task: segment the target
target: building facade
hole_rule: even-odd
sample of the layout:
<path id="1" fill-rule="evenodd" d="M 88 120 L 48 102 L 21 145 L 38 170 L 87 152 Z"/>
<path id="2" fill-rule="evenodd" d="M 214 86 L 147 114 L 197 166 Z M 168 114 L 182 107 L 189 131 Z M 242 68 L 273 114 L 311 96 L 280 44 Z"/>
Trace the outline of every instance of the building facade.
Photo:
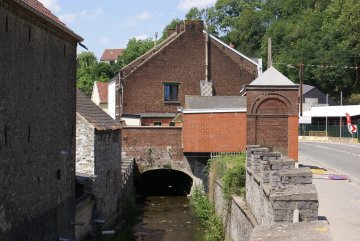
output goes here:
<path id="1" fill-rule="evenodd" d="M 57 240 L 61 238 L 74 239 L 75 199 L 75 94 L 76 72 L 76 53 L 77 43 L 83 39 L 71 31 L 55 16 L 40 3 L 35 0 L 14 1 L 6 0 L 0 0 L 0 77 L 1 81 L 0 96 L 0 241 Z"/>

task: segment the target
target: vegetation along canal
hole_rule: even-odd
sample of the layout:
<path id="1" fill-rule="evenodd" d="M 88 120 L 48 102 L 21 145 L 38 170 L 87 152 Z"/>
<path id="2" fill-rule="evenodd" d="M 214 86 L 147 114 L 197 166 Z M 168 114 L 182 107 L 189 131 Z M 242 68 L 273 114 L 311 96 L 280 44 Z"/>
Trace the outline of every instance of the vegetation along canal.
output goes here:
<path id="1" fill-rule="evenodd" d="M 190 241 L 203 241 L 203 229 L 198 218 L 194 215 L 190 206 L 190 201 L 188 195 L 192 185 L 192 179 L 187 175 L 177 171 L 171 170 L 156 170 L 143 173 L 135 183 L 137 191 L 137 218 L 135 226 L 133 228 L 134 235 L 133 240 L 140 241 Z"/>

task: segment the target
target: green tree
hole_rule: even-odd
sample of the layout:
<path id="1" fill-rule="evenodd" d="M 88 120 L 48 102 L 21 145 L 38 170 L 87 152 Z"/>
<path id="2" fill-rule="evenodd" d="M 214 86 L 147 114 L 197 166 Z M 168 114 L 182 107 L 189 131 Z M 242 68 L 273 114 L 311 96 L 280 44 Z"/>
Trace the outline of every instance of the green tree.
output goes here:
<path id="1" fill-rule="evenodd" d="M 133 38 L 129 40 L 125 49 L 123 52 L 123 54 L 119 57 L 118 61 L 119 65 L 120 68 L 125 66 L 137 58 L 145 53 L 153 47 L 154 47 L 154 42 L 152 39 L 138 40 L 135 38 Z"/>

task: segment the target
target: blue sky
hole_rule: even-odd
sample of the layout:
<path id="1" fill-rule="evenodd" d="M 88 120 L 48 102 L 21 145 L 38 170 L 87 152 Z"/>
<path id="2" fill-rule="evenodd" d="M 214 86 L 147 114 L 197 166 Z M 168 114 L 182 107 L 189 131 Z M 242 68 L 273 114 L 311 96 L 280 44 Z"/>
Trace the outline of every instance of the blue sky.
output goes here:
<path id="1" fill-rule="evenodd" d="M 98 59 L 100 58 L 102 53 L 105 48 L 125 48 L 129 39 L 135 37 L 139 39 L 150 38 L 154 38 L 156 31 L 160 36 L 164 28 L 172 19 L 177 18 L 184 19 L 185 15 L 191 7 L 203 7 L 215 5 L 216 0 L 132 0 L 128 1 L 120 0 L 104 0 L 100 1 L 90 0 L 38 0 L 41 2 L 57 16 L 71 29 L 85 39 L 83 43 L 88 47 L 90 51 L 94 52 Z M 78 52 L 85 51 L 79 45 Z"/>

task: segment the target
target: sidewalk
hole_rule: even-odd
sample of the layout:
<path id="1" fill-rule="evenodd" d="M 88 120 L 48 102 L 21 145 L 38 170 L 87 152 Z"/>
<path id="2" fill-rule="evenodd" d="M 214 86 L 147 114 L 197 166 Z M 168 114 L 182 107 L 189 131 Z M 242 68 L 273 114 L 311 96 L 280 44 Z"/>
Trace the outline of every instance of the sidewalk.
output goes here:
<path id="1" fill-rule="evenodd" d="M 359 180 L 354 180 L 350 181 L 344 180 L 339 180 L 317 179 L 313 178 L 313 182 L 316 186 L 318 192 L 319 202 L 319 217 L 325 216 L 329 222 L 331 231 L 334 241 L 360 241 L 360 184 Z M 313 161 L 306 160 L 300 156 L 299 159 L 299 164 L 315 166 L 326 169 L 333 173 L 340 173 L 336 171 L 338 170 L 330 169 Z"/>

